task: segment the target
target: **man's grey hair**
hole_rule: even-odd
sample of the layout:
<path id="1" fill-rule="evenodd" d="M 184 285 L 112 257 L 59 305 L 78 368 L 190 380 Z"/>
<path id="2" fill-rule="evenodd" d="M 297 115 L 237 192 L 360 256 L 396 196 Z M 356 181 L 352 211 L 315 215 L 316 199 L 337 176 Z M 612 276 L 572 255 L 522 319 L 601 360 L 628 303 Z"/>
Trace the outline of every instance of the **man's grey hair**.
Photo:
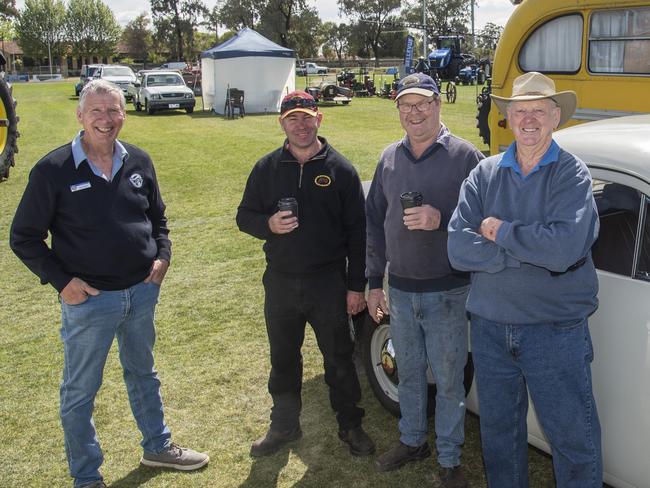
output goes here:
<path id="1" fill-rule="evenodd" d="M 97 95 L 118 94 L 120 102 L 120 107 L 124 110 L 126 106 L 126 100 L 121 88 L 114 84 L 105 80 L 99 79 L 94 79 L 87 83 L 82 90 L 79 97 L 79 101 L 78 105 L 80 110 L 83 111 L 86 98 L 90 95 L 95 94 Z"/>

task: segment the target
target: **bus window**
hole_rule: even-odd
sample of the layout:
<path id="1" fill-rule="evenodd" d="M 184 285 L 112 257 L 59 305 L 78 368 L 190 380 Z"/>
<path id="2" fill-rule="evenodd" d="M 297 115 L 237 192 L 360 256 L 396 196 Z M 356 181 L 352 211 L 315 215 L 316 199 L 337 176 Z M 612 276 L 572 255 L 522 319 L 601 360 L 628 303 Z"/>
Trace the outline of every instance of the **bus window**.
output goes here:
<path id="1" fill-rule="evenodd" d="M 590 23 L 589 46 L 589 68 L 592 73 L 650 74 L 650 8 L 629 8 L 621 10 L 611 10 L 596 12 L 592 15 Z"/>
<path id="2" fill-rule="evenodd" d="M 573 14 L 555 18 L 536 29 L 526 41 L 520 52 L 519 61 L 521 69 L 525 72 L 534 71 L 552 73 L 564 72 L 573 73 L 578 71 L 581 65 L 583 21 L 582 16 Z"/>

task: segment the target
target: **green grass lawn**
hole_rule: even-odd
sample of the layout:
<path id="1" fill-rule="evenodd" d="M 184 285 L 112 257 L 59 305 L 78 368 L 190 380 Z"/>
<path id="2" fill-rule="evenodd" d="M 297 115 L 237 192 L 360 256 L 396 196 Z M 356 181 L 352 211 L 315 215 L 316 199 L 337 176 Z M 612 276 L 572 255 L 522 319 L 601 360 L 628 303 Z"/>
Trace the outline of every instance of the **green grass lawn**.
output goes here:
<path id="1" fill-rule="evenodd" d="M 95 420 L 106 458 L 102 473 L 112 487 L 327 487 L 432 486 L 432 462 L 423 462 L 386 475 L 375 472 L 371 458 L 351 458 L 338 438 L 323 379 L 322 362 L 312 333 L 306 338 L 302 425 L 305 436 L 295 448 L 255 462 L 248 455 L 250 443 L 267 429 L 270 400 L 266 388 L 269 363 L 266 335 L 263 321 L 261 275 L 264 265 L 261 242 L 239 232 L 233 220 L 247 176 L 256 160 L 282 143 L 283 136 L 275 115 L 229 120 L 198 110 L 191 117 L 180 111 L 150 116 L 134 112 L 131 104 L 121 138 L 145 149 L 152 155 L 168 210 L 174 254 L 158 306 L 156 360 L 161 379 L 167 420 L 178 443 L 209 452 L 212 461 L 206 470 L 187 474 L 139 467 L 140 437 L 130 412 L 115 349 L 110 354 L 102 388 L 96 402 Z M 0 185 L 0 270 L 0 428 L 0 487 L 45 487 L 70 485 L 58 415 L 58 390 L 62 363 L 57 296 L 51 286 L 42 286 L 8 249 L 9 226 L 32 164 L 50 150 L 71 140 L 78 130 L 75 115 L 74 81 L 63 83 L 14 85 L 20 120 L 19 154 L 9 180 Z M 356 99 L 348 106 L 325 107 L 321 134 L 354 163 L 363 179 L 370 179 L 382 148 L 403 135 L 393 102 L 379 98 Z M 443 104 L 443 119 L 453 132 L 479 145 L 474 122 L 476 87 L 460 87 L 457 104 Z M 365 426 L 382 452 L 398 439 L 396 420 L 380 408 L 364 381 Z M 485 486 L 476 417 L 468 416 L 464 459 L 473 487 Z M 531 486 L 552 486 L 549 459 L 531 450 Z"/>

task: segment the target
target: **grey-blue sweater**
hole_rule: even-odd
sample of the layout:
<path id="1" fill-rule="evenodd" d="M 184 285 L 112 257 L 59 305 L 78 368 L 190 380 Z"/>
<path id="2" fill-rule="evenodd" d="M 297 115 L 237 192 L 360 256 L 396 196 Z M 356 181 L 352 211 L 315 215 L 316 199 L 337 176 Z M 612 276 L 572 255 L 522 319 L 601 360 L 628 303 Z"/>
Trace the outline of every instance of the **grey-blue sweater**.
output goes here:
<path id="1" fill-rule="evenodd" d="M 449 223 L 448 249 L 450 261 L 455 268 L 472 272 L 472 282 L 467 307 L 470 312 L 490 320 L 504 323 L 525 324 L 585 318 L 596 309 L 598 284 L 590 250 L 598 235 L 598 214 L 592 194 L 591 177 L 584 163 L 553 142 L 541 162 L 526 178 L 522 176 L 516 163 L 514 143 L 507 152 L 485 159 L 471 173 L 462 186 L 458 205 Z M 490 216 L 503 220 L 494 243 L 479 235 L 478 230 L 483 219 Z M 584 264 L 571 271 L 566 270 L 586 256 Z"/>
<path id="2" fill-rule="evenodd" d="M 392 144 L 385 149 L 380 158 L 366 202 L 367 230 L 366 274 L 371 288 L 381 288 L 387 263 L 389 275 L 388 279 L 390 286 L 409 292 L 435 292 L 468 285 L 469 281 L 468 273 L 459 273 L 451 268 L 447 256 L 447 224 L 456 205 L 461 184 L 483 157 L 482 153 L 468 142 L 451 134 L 443 125 L 436 140 L 417 160 L 410 152 L 408 138 Z M 423 194 L 423 204 L 428 204 L 441 211 L 441 223 L 438 231 L 408 230 L 404 224 L 400 198 L 401 192 L 418 191 Z"/>

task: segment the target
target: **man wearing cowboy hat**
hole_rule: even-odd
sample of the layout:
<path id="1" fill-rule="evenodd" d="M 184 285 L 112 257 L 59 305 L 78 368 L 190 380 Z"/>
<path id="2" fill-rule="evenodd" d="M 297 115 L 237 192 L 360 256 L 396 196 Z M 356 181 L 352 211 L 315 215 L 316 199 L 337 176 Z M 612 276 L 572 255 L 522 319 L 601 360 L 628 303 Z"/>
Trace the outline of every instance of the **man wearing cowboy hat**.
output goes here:
<path id="1" fill-rule="evenodd" d="M 599 422 L 591 385 L 590 364 L 594 355 L 586 318 L 597 309 L 597 279 L 590 251 L 598 233 L 598 216 L 592 193 L 590 175 L 584 163 L 558 146 L 552 139 L 552 131 L 567 122 L 576 109 L 576 94 L 570 91 L 556 92 L 554 82 L 540 73 L 530 72 L 516 78 L 511 98 L 491 96 L 499 110 L 506 115 L 516 140 L 506 152 L 483 160 L 462 185 L 458 205 L 449 224 L 448 257 L 455 268 L 472 272 L 472 285 L 466 305 L 472 316 L 471 337 L 480 409 L 481 434 L 488 484 L 492 488 L 527 487 L 527 439 L 526 422 L 529 394 L 552 450 L 557 487 L 602 488 L 602 465 Z"/>
<path id="2" fill-rule="evenodd" d="M 427 441 L 428 428 L 427 409 L 427 370 L 429 365 L 436 381 L 435 430 L 439 481 L 444 488 L 466 488 L 466 481 L 461 464 L 461 450 L 464 439 L 465 395 L 463 380 L 467 358 L 468 330 L 465 307 L 470 275 L 452 270 L 447 257 L 447 223 L 457 203 L 460 184 L 484 156 L 473 146 L 455 135 L 441 122 L 441 101 L 438 88 L 432 77 L 416 72 L 402 79 L 397 89 L 396 106 L 400 122 L 406 134 L 403 139 L 388 146 L 381 155 L 366 202 L 367 220 L 367 274 L 369 282 L 368 309 L 376 323 L 389 312 L 383 287 L 384 273 L 388 265 L 388 291 L 390 300 L 391 336 L 398 367 L 399 381 L 398 389 L 401 418 L 399 422 L 400 439 L 395 446 L 378 457 L 376 464 L 378 471 L 389 471 L 430 456 L 431 450 Z M 401 195 L 420 193 L 422 205 L 403 209 Z"/>
<path id="3" fill-rule="evenodd" d="M 270 346 L 271 368 L 268 388 L 273 400 L 270 430 L 253 444 L 250 453 L 254 457 L 269 455 L 302 436 L 299 419 L 301 407 L 302 365 L 301 349 L 306 322 L 312 326 L 324 359 L 325 380 L 330 390 L 330 403 L 337 416 L 340 438 L 355 456 L 370 455 L 375 451 L 375 445 L 361 427 L 364 410 L 356 406 L 361 397 L 360 385 L 352 358 L 354 346 L 350 334 L 348 314 L 357 314 L 365 309 L 365 224 L 364 195 L 359 177 L 354 167 L 323 138 L 317 135 L 323 116 L 313 97 L 304 91 L 295 91 L 285 96 L 281 104 L 280 123 L 287 137 L 283 146 L 263 157 L 254 167 L 248 180 L 237 214 L 237 223 L 240 230 L 265 241 L 264 248 L 267 264 L 263 279 L 265 294 L 264 312 Z M 286 209 L 278 202 L 288 198 L 295 199 L 291 210 Z"/>

